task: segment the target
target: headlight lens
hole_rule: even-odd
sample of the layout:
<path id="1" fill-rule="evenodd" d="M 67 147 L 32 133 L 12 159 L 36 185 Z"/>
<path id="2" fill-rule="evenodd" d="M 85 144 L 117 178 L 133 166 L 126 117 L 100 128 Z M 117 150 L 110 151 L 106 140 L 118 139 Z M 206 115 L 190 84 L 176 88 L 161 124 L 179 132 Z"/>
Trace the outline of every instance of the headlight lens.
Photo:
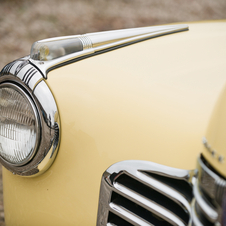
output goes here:
<path id="1" fill-rule="evenodd" d="M 38 116 L 37 111 L 31 98 L 19 87 L 13 84 L 9 83 L 4 83 L 0 85 L 0 155 L 4 160 L 9 163 L 17 166 L 26 164 L 33 156 L 35 153 L 38 145 L 39 137 L 39 129 L 40 131 Z"/>

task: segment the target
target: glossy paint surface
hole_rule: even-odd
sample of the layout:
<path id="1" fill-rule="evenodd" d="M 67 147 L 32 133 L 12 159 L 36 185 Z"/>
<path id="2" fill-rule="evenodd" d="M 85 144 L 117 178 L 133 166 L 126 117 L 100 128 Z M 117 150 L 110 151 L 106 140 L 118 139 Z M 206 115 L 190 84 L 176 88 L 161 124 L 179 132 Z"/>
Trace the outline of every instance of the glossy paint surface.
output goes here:
<path id="1" fill-rule="evenodd" d="M 208 144 L 208 147 L 204 147 L 203 150 L 203 154 L 208 161 L 214 168 L 216 171 L 226 178 L 226 87 L 225 87 L 217 103 L 212 115 L 209 126 L 208 127 L 206 135 L 206 139 Z"/>
<path id="2" fill-rule="evenodd" d="M 53 93 L 58 105 L 61 123 L 61 140 L 59 152 L 54 163 L 47 172 L 40 176 L 32 178 L 26 178 L 13 175 L 4 168 L 3 172 L 5 215 L 7 225 L 30 225 L 60 225 L 95 225 L 96 221 L 99 193 L 100 180 L 103 172 L 112 164 L 123 160 L 144 160 L 184 169 L 195 169 L 197 156 L 203 149 L 201 141 L 210 119 L 211 114 L 226 81 L 225 65 L 226 33 L 226 22 L 189 24 L 189 31 L 178 33 L 156 38 L 89 58 L 57 69 L 49 73 L 47 82 Z"/>

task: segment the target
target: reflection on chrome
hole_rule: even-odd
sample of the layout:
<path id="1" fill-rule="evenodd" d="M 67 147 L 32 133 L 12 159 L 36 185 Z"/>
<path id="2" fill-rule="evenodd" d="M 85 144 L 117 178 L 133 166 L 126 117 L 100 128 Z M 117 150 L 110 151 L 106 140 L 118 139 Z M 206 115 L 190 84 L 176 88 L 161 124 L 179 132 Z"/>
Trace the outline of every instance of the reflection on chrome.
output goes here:
<path id="1" fill-rule="evenodd" d="M 77 60 L 107 51 L 145 40 L 156 37 L 169 34 L 188 30 L 188 25 L 176 25 L 158 26 L 138 28 L 127 29 L 108 31 L 104 32 L 90 33 L 82 35 L 78 35 L 61 37 L 47 39 L 38 41 L 33 44 L 31 48 L 30 59 L 29 61 L 40 69 L 45 78 L 47 78 L 47 73 L 55 68 L 63 65 L 69 62 Z"/>
<path id="2" fill-rule="evenodd" d="M 23 164 L 16 165 L 4 160 L 4 156 L 0 156 L 0 161 L 2 164 L 4 166 L 14 174 L 25 176 L 36 176 L 41 174 L 47 170 L 51 165 L 56 157 L 59 146 L 60 138 L 59 139 L 60 131 L 60 126 L 58 109 L 54 98 L 50 90 L 44 80 L 43 76 L 39 70 L 28 61 L 29 57 L 25 57 L 17 60 L 5 66 L 2 70 L 0 74 L 0 83 L 2 87 L 8 86 L 13 87 L 30 100 L 31 105 L 33 108 L 33 114 L 37 113 L 36 117 L 35 117 L 38 122 L 40 135 L 37 136 L 38 140 L 34 150 L 31 155 L 29 154 L 25 161 L 22 161 Z M 7 112 L 15 108 L 8 108 Z"/>
<path id="3" fill-rule="evenodd" d="M 168 167 L 151 162 L 141 161 L 125 161 L 114 164 L 105 171 L 102 178 L 100 192 L 98 213 L 97 222 L 97 226 L 110 225 L 173 225 L 206 226 L 210 225 L 219 226 L 226 226 L 225 217 L 226 180 L 215 173 L 202 156 L 198 160 L 197 169 L 193 170 L 184 170 Z"/>

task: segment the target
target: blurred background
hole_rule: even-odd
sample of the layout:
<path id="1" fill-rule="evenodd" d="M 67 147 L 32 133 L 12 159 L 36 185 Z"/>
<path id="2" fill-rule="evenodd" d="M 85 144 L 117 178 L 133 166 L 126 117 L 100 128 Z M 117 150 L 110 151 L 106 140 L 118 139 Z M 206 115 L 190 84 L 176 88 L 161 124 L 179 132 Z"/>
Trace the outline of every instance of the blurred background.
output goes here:
<path id="1" fill-rule="evenodd" d="M 226 0 L 191 0 L 187 1 L 179 0 L 164 1 L 156 0 L 60 0 L 37 0 L 33 1 L 25 0 L 0 0 L 0 70 L 6 64 L 16 59 L 29 54 L 32 43 L 38 40 L 52 37 L 86 33 L 99 31 L 146 26 L 179 22 L 207 20 L 226 19 Z M 0 181 L 0 226 L 4 225 L 4 210 L 2 196 L 2 182 Z M 0 177 L 1 179 L 1 169 L 0 171 Z"/>

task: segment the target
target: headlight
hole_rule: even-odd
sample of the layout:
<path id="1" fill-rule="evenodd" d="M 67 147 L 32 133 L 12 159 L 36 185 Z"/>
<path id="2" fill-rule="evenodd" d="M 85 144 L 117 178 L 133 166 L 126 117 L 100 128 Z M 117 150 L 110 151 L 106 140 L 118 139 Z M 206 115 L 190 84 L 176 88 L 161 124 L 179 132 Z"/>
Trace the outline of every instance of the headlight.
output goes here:
<path id="1" fill-rule="evenodd" d="M 5 161 L 9 163 L 17 166 L 26 164 L 33 156 L 35 154 L 38 144 L 40 131 L 40 127 L 36 108 L 35 108 L 34 104 L 27 94 L 19 87 L 11 83 L 4 83 L 0 85 L 0 155 Z"/>
<path id="2" fill-rule="evenodd" d="M 5 66 L 0 74 L 0 161 L 2 165 L 14 174 L 25 176 L 36 176 L 41 174 L 47 170 L 55 160 L 59 146 L 60 126 L 58 109 L 53 95 L 45 81 L 41 72 L 29 62 L 29 58 L 22 58 Z"/>

